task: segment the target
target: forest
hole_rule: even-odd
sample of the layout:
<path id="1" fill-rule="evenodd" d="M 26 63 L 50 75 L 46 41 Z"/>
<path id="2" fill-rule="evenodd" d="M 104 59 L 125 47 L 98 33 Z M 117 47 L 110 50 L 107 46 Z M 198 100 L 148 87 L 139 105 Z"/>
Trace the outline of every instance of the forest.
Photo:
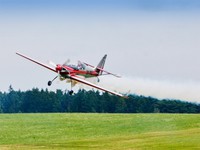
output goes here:
<path id="1" fill-rule="evenodd" d="M 93 113 L 200 113 L 200 104 L 194 103 L 178 100 L 165 99 L 159 100 L 155 98 L 151 97 L 147 97 L 138 95 L 129 95 L 128 99 L 121 98 L 107 93 L 101 93 L 97 91 L 90 91 L 80 90 L 72 96 L 60 90 L 55 91 L 55 92 L 42 89 L 34 88 L 31 90 L 23 91 L 19 91 L 21 90 L 15 91 L 10 85 L 8 92 L 0 92 L 0 113 L 38 113 L 61 112 L 68 112 L 68 113 L 72 112 Z"/>

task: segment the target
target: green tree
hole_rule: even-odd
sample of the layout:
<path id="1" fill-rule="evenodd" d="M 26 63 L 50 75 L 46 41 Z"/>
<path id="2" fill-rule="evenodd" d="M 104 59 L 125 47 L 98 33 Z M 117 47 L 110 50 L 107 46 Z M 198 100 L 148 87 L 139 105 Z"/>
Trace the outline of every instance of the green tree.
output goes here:
<path id="1" fill-rule="evenodd" d="M 0 113 L 3 113 L 3 105 L 5 96 L 4 93 L 0 92 Z"/>
<path id="2" fill-rule="evenodd" d="M 115 97 L 116 104 L 116 108 L 115 112 L 118 113 L 125 113 L 126 111 L 126 101 L 125 103 L 126 99 L 122 98 Z"/>
<path id="3" fill-rule="evenodd" d="M 22 111 L 27 113 L 34 112 L 39 112 L 40 108 L 41 102 L 39 99 L 39 90 L 37 87 L 36 89 L 32 89 L 32 91 L 30 90 L 26 91 L 25 94 L 24 99 L 22 105 Z"/>
<path id="4" fill-rule="evenodd" d="M 6 95 L 3 106 L 3 111 L 6 113 L 18 113 L 20 110 L 20 106 L 21 102 L 17 92 L 15 91 L 14 90 L 10 84 L 9 89 L 9 93 L 7 94 Z"/>
<path id="5" fill-rule="evenodd" d="M 97 91 L 90 91 L 80 90 L 75 94 L 71 96 L 69 94 L 63 93 L 60 89 L 55 92 L 46 90 L 39 90 L 38 88 L 34 88 L 30 90 L 22 92 L 20 91 L 15 91 L 10 85 L 9 92 L 5 93 L 0 92 L 0 113 L 13 113 L 24 112 L 28 113 L 33 112 L 94 112 L 103 113 L 101 112 L 108 113 L 200 113 L 200 105 L 195 103 L 191 103 L 178 100 L 159 100 L 151 97 L 147 97 L 134 95 L 129 95 L 129 99 L 125 99 L 106 93 L 106 92 L 101 94 Z"/>

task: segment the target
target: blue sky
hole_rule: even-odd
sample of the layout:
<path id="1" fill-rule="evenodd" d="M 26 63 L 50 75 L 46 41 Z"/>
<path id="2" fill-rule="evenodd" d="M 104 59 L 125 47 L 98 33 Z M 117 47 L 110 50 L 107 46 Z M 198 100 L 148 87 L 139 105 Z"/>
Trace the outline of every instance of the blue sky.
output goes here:
<path id="1" fill-rule="evenodd" d="M 150 9 L 149 8 L 175 8 L 195 8 L 199 7 L 199 1 L 197 0 L 98 0 L 95 1 L 91 0 L 55 0 L 28 0 L 30 1 L 24 0 L 17 0 L 19 1 L 11 0 L 1 0 L 1 6 L 13 7 L 14 8 L 18 7 L 22 8 L 25 6 L 41 8 L 49 7 L 68 7 L 68 6 L 76 8 L 78 7 L 83 9 L 86 7 L 103 7 L 104 9 L 105 5 L 107 8 L 109 5 L 109 9 L 112 9 L 114 7 L 124 7 L 128 8 L 133 7 L 140 9 L 146 8 Z"/>
<path id="2" fill-rule="evenodd" d="M 102 18 L 107 17 L 112 17 L 116 18 L 117 17 L 128 18 L 128 20 L 130 16 L 135 16 L 139 17 L 143 15 L 158 15 L 164 13 L 169 16 L 175 14 L 181 14 L 188 15 L 186 14 L 198 15 L 200 10 L 200 1 L 196 0 L 27 0 L 0 0 L 0 15 L 2 18 L 13 19 L 28 19 L 32 20 L 36 18 L 40 18 L 45 19 L 45 17 L 49 18 L 50 17 L 61 18 L 65 17 L 78 18 L 76 19 L 82 18 L 86 19 L 92 17 L 92 19 L 98 18 L 98 17 Z"/>
<path id="3" fill-rule="evenodd" d="M 136 11 L 134 10 L 143 11 L 148 11 L 146 12 L 153 11 L 199 11 L 200 6 L 200 2 L 197 0 L 94 0 L 41 0 L 17 0 L 19 1 L 11 0 L 1 0 L 0 3 L 1 3 L 0 7 L 1 9 L 9 11 L 9 12 L 22 11 L 26 10 L 27 11 L 32 11 L 37 14 L 37 10 L 39 13 L 47 11 L 69 11 L 69 10 L 77 12 L 90 11 L 88 10 L 93 11 L 97 13 L 103 13 L 102 11 L 110 12 L 114 11 L 117 12 L 122 11 L 122 13 L 125 11 Z"/>
<path id="4" fill-rule="evenodd" d="M 58 0 L 17 0 L 0 0 L 0 49 L 2 53 L 0 56 L 0 63 L 3 64 L 0 68 L 2 76 L 0 80 L 0 91 L 6 91 L 11 83 L 15 89 L 27 90 L 34 87 L 54 89 L 57 88 L 64 89 L 70 87 L 64 83 L 56 83 L 50 88 L 46 86 L 47 81 L 53 78 L 55 74 L 50 72 L 15 55 L 16 50 L 44 62 L 51 60 L 57 63 L 61 63 L 70 58 L 75 64 L 78 59 L 96 65 L 104 54 L 108 54 L 108 59 L 106 63 L 106 70 L 123 75 L 122 82 L 109 79 L 107 83 L 106 77 L 101 79 L 102 86 L 112 87 L 109 82 L 114 85 L 118 83 L 133 93 L 162 98 L 178 98 L 195 101 L 200 101 L 200 72 L 199 68 L 200 64 L 199 56 L 200 42 L 200 1 L 196 0 L 98 0 L 68 0 L 64 1 Z"/>

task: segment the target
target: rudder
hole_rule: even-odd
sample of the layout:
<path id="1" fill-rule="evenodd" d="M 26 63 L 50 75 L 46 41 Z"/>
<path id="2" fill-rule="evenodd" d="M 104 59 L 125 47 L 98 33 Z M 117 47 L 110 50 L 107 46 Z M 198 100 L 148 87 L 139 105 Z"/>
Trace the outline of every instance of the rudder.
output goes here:
<path id="1" fill-rule="evenodd" d="M 95 70 L 99 75 L 102 75 L 103 70 L 104 66 L 106 60 L 107 54 L 105 55 L 104 56 L 101 60 L 97 66 Z"/>

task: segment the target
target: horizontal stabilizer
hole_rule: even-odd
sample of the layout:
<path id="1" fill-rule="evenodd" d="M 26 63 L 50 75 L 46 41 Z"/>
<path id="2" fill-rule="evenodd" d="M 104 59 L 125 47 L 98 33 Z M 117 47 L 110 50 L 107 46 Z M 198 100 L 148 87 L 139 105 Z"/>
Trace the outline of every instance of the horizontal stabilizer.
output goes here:
<path id="1" fill-rule="evenodd" d="M 104 75 L 112 75 L 116 77 L 121 78 L 121 76 L 111 73 L 103 69 L 96 67 L 93 66 L 87 63 L 83 62 L 84 64 L 93 68 L 98 69 L 101 71 L 107 73 L 105 74 L 101 74 Z"/>

